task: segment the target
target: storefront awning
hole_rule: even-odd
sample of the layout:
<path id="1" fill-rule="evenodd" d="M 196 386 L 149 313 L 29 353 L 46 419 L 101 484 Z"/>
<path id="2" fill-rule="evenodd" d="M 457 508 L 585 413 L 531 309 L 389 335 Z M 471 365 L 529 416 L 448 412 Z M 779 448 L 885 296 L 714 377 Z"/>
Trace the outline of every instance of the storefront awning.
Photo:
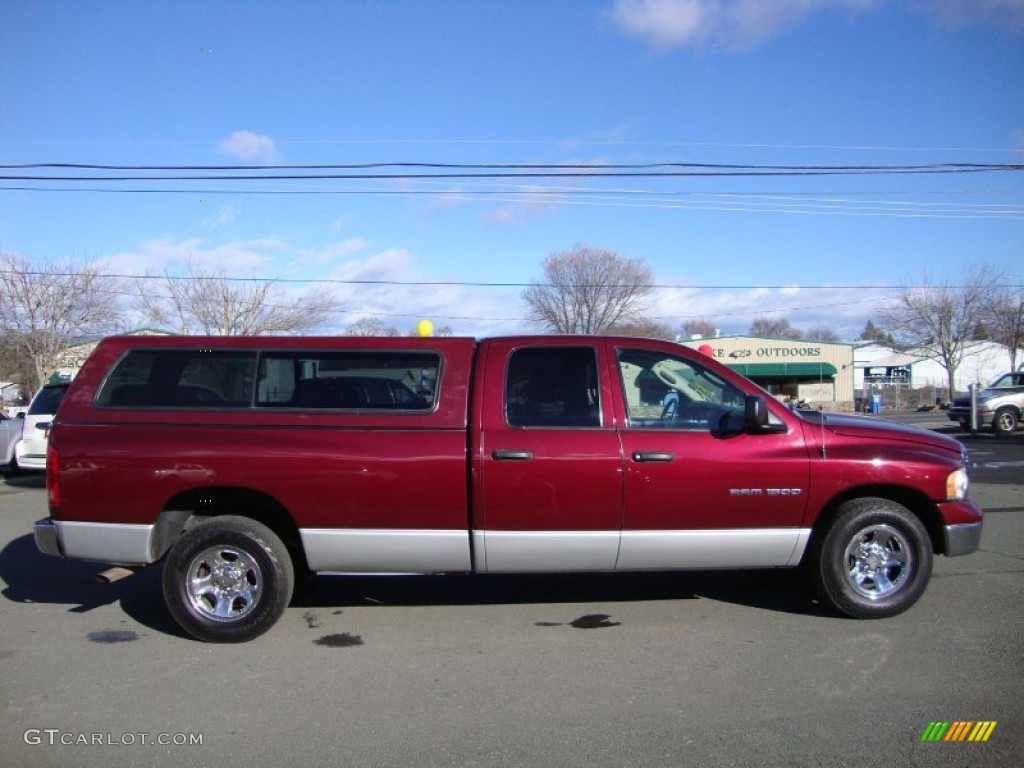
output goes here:
<path id="1" fill-rule="evenodd" d="M 731 364 L 727 367 L 751 379 L 781 378 L 808 378 L 821 379 L 833 377 L 838 373 L 836 367 L 827 363 L 771 363 Z"/>

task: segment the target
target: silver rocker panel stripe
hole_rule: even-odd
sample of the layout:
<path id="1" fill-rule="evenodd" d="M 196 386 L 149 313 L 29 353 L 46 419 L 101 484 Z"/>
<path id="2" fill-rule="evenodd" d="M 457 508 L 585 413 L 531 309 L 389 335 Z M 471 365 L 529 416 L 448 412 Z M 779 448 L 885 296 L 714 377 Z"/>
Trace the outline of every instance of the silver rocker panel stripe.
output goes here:
<path id="1" fill-rule="evenodd" d="M 306 528 L 299 531 L 308 564 L 311 570 L 318 572 L 364 573 L 429 573 L 466 572 L 472 569 L 468 530 L 404 529 L 334 529 Z"/>
<path id="2" fill-rule="evenodd" d="M 609 571 L 614 569 L 620 538 L 620 530 L 600 531 L 500 531 L 478 530 L 473 532 L 477 571 L 493 573 L 527 573 L 587 571 Z"/>
<path id="3" fill-rule="evenodd" d="M 791 567 L 799 564 L 811 533 L 810 529 L 784 528 L 764 529 L 676 530 L 623 531 L 617 570 Z"/>

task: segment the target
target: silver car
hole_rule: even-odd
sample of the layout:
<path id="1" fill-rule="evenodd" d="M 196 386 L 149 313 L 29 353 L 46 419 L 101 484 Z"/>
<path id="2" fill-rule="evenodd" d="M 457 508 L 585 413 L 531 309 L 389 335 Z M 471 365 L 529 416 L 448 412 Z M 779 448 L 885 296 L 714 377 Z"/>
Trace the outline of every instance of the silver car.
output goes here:
<path id="1" fill-rule="evenodd" d="M 34 396 L 24 419 L 24 425 L 20 440 L 15 447 L 15 459 L 19 468 L 23 470 L 45 470 L 48 439 L 51 425 L 58 408 L 69 386 L 67 382 L 43 386 Z"/>
<path id="2" fill-rule="evenodd" d="M 17 443 L 21 440 L 24 417 L 13 419 L 0 411 L 0 473 L 16 473 L 19 468 L 15 450 Z"/>
<path id="3" fill-rule="evenodd" d="M 977 393 L 978 413 L 978 427 L 989 427 L 998 434 L 1006 435 L 1011 434 L 1021 425 L 1024 412 L 1024 370 L 1004 374 L 986 388 Z M 957 421 L 964 430 L 970 430 L 971 414 L 971 404 L 969 394 L 954 399 L 947 414 L 950 420 Z"/>

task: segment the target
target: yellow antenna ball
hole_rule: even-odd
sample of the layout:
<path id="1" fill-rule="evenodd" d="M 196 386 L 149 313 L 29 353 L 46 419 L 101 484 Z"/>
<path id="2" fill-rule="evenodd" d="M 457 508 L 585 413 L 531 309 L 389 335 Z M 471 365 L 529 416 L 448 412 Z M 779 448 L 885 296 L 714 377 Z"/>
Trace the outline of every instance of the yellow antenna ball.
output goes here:
<path id="1" fill-rule="evenodd" d="M 419 321 L 416 328 L 418 336 L 423 337 L 428 337 L 432 335 L 434 330 L 433 324 L 430 320 L 424 319 Z"/>

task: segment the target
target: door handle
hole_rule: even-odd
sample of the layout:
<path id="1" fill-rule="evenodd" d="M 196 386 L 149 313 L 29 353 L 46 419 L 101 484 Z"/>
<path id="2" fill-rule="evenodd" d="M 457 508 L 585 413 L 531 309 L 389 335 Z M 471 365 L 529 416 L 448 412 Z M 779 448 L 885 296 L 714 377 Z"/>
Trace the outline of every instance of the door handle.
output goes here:
<path id="1" fill-rule="evenodd" d="M 647 462 L 670 462 L 674 460 L 674 454 L 670 452 L 648 451 L 637 451 L 632 454 L 633 461 L 638 463 Z"/>
<path id="2" fill-rule="evenodd" d="M 526 461 L 533 459 L 533 453 L 527 450 L 495 449 L 491 454 L 493 459 L 499 461 Z"/>

